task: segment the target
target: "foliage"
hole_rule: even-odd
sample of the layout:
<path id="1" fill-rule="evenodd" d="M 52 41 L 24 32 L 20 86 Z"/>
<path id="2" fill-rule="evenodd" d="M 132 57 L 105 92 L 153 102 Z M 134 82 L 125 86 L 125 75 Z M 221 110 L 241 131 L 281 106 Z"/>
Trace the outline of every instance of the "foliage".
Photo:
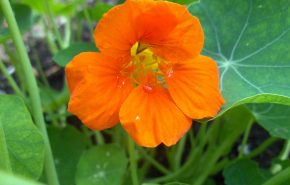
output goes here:
<path id="1" fill-rule="evenodd" d="M 220 88 L 226 103 L 216 117 L 209 120 L 197 120 L 202 123 L 193 122 L 193 128 L 174 146 L 169 148 L 162 146 L 152 149 L 132 146 L 123 129 L 119 126 L 100 132 L 89 130 L 75 117 L 66 111 L 70 93 L 64 79 L 51 80 L 42 66 L 46 60 L 53 61 L 54 68 L 63 75 L 63 69 L 79 52 L 98 51 L 94 42 L 94 27 L 107 11 L 123 2 L 122 0 L 109 3 L 98 1 L 92 5 L 83 0 L 68 0 L 64 1 L 48 0 L 11 0 L 13 10 L 19 30 L 23 39 L 16 39 L 15 30 L 10 30 L 11 20 L 7 19 L 5 2 L 9 0 L 0 0 L 0 62 L 4 64 L 0 66 L 1 78 L 0 88 L 6 87 L 0 97 L 0 184 L 16 184 L 33 185 L 42 184 L 57 185 L 59 180 L 60 185 L 107 185 L 136 184 L 134 179 L 136 175 L 141 185 L 184 185 L 188 184 L 199 185 L 225 184 L 230 185 L 271 185 L 285 185 L 289 182 L 290 172 L 289 154 L 290 150 L 290 48 L 290 0 L 199 0 L 172 1 L 186 6 L 191 14 L 199 18 L 205 34 L 205 43 L 202 54 L 213 58 L 219 66 L 220 78 Z M 23 60 L 23 53 L 29 56 L 35 70 L 28 70 L 37 81 L 40 101 L 30 95 L 31 76 L 27 77 L 27 66 Z M 32 33 L 35 29 L 44 34 L 43 38 L 34 38 Z M 33 44 L 39 42 L 48 50 L 45 54 L 41 47 L 37 48 Z M 257 129 L 266 135 L 263 139 L 256 135 Z M 27 51 L 19 48 L 19 42 L 25 43 Z M 42 128 L 38 123 L 42 117 L 46 121 Z M 39 108 L 41 115 L 34 114 L 35 107 Z M 62 84 L 56 90 L 53 86 L 57 83 Z M 11 75 L 11 67 L 17 71 Z M 283 147 L 272 143 L 283 143 Z M 134 175 L 134 164 L 137 171 Z"/>

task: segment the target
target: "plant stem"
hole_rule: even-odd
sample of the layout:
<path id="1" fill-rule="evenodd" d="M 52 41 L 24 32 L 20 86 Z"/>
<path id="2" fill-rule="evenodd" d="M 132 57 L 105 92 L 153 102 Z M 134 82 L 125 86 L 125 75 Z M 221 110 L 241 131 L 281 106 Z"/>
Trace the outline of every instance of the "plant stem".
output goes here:
<path id="1" fill-rule="evenodd" d="M 57 185 L 59 184 L 55 167 L 51 149 L 44 119 L 42 112 L 41 102 L 39 92 L 36 81 L 35 77 L 33 76 L 32 67 L 27 53 L 17 24 L 10 4 L 9 0 L 0 0 L 0 4 L 4 15 L 8 24 L 9 29 L 17 51 L 19 55 L 20 61 L 19 61 L 24 73 L 24 75 L 29 95 L 31 99 L 32 115 L 37 126 L 40 130 L 44 136 L 45 150 L 46 157 L 45 166 L 48 183 L 50 185 Z"/>
<path id="2" fill-rule="evenodd" d="M 226 149 L 232 144 L 233 140 L 232 138 L 236 137 L 234 136 L 236 135 L 232 135 L 224 141 L 221 145 L 216 148 L 212 154 L 213 155 L 210 155 L 206 161 L 205 166 L 203 166 L 203 170 L 200 175 L 196 178 L 194 184 L 192 185 L 199 185 L 203 184 L 204 180 L 205 180 L 212 170 L 217 161 L 221 156 Z"/>
<path id="3" fill-rule="evenodd" d="M 270 137 L 261 144 L 258 146 L 260 147 L 258 147 L 252 151 L 247 155 L 244 157 L 248 158 L 252 158 L 255 157 L 263 152 L 271 145 L 279 140 L 279 139 L 274 137 Z"/>
<path id="4" fill-rule="evenodd" d="M 146 160 L 153 165 L 157 169 L 164 174 L 170 174 L 171 172 L 161 164 L 158 162 L 156 160 L 146 153 L 146 151 L 144 151 L 141 147 L 140 150 L 145 159 Z"/>
<path id="5" fill-rule="evenodd" d="M 187 134 L 185 134 L 181 139 L 177 145 L 176 156 L 174 162 L 174 170 L 176 170 L 180 167 L 181 163 L 182 155 L 184 151 L 184 147 L 186 142 Z"/>
<path id="6" fill-rule="evenodd" d="M 43 83 L 46 87 L 50 87 L 49 83 L 42 68 L 41 64 L 40 59 L 35 49 L 36 48 L 31 47 L 32 54 L 35 60 L 36 67 L 39 73 L 41 79 Z"/>
<path id="7" fill-rule="evenodd" d="M 4 48 L 4 52 L 9 56 L 9 61 L 14 67 L 16 71 L 14 72 L 16 72 L 16 76 L 20 83 L 19 84 L 20 89 L 21 89 L 23 94 L 26 94 L 27 90 L 25 84 L 26 83 L 24 79 L 23 72 L 23 71 L 18 61 L 19 61 L 19 56 L 15 55 L 14 51 L 11 51 L 7 43 L 3 44 Z"/>
<path id="8" fill-rule="evenodd" d="M 15 93 L 20 96 L 24 98 L 25 96 L 23 94 L 15 81 L 9 73 L 6 67 L 1 59 L 0 60 L 0 69 L 4 76 L 7 80 L 10 85 Z"/>
<path id="9" fill-rule="evenodd" d="M 88 11 L 86 7 L 84 7 L 84 10 L 83 8 L 85 18 L 87 21 L 89 29 L 91 36 L 92 39 L 94 35 L 93 23 L 90 16 Z"/>
<path id="10" fill-rule="evenodd" d="M 278 159 L 282 161 L 286 160 L 288 158 L 290 150 L 290 140 L 289 140 L 285 141 L 285 142 L 282 152 L 279 154 Z M 280 171 L 281 169 L 282 171 L 282 167 L 281 164 L 274 164 L 271 168 L 271 172 L 274 174 Z"/>
<path id="11" fill-rule="evenodd" d="M 286 160 L 288 158 L 290 150 L 290 140 L 287 140 L 287 142 L 286 140 L 282 151 L 279 156 L 279 159 L 282 160 Z"/>
<path id="12" fill-rule="evenodd" d="M 48 26 L 45 26 L 47 29 L 46 28 L 47 32 L 46 30 L 47 39 L 47 43 L 50 51 L 53 55 L 57 53 L 59 50 L 59 48 L 57 46 L 53 37 L 53 35 L 49 29 L 48 28 Z M 45 23 L 43 24 L 45 25 Z"/>
<path id="13" fill-rule="evenodd" d="M 191 147 L 195 146 L 195 137 L 193 131 L 194 133 L 193 129 L 190 129 L 189 132 L 189 139 L 191 146 Z"/>
<path id="14" fill-rule="evenodd" d="M 195 147 L 194 147 L 186 160 L 185 164 L 178 169 L 178 170 L 173 172 L 173 173 L 166 175 L 162 177 L 157 178 L 150 180 L 150 184 L 151 183 L 168 182 L 173 180 L 179 176 L 189 171 L 190 169 L 190 172 L 192 167 L 195 163 L 197 158 L 204 148 L 208 140 L 208 137 L 206 136 L 210 136 L 214 130 L 211 127 L 206 133 L 207 125 L 206 123 L 203 123 L 196 138 L 196 140 L 198 140 L 199 141 Z"/>
<path id="15" fill-rule="evenodd" d="M 53 13 L 52 11 L 48 0 L 43 0 L 44 4 L 45 7 L 47 12 L 46 12 L 48 15 L 49 21 L 48 25 L 51 25 L 52 27 L 52 29 L 56 37 L 56 39 L 61 49 L 63 49 L 64 45 L 63 47 L 63 42 L 61 38 L 61 35 L 59 31 L 56 23 L 54 19 Z"/>
<path id="16" fill-rule="evenodd" d="M 250 124 L 248 124 L 243 137 L 241 146 L 238 157 L 239 159 L 243 157 L 244 151 L 245 148 L 248 140 L 251 129 L 254 122 L 252 121 L 250 122 L 248 123 Z"/>
<path id="17" fill-rule="evenodd" d="M 231 161 L 227 158 L 226 158 L 221 161 L 217 163 L 216 163 L 214 168 L 211 172 L 210 174 L 214 175 L 215 174 L 219 172 L 224 169 L 224 167 L 230 163 Z"/>
<path id="18" fill-rule="evenodd" d="M 280 172 L 276 175 L 271 178 L 263 184 L 261 185 L 280 185 L 285 182 L 287 182 L 288 179 L 290 179 L 290 167 L 287 168 Z"/>
<path id="19" fill-rule="evenodd" d="M 9 155 L 6 141 L 5 134 L 2 123 L 1 122 L 0 120 L 0 157 L 1 155 L 0 162 L 0 169 L 10 173 L 12 173 L 11 162 L 10 164 L 10 159 Z"/>
<path id="20" fill-rule="evenodd" d="M 105 143 L 103 136 L 100 131 L 95 131 L 95 135 L 96 137 L 97 143 L 101 145 Z"/>
<path id="21" fill-rule="evenodd" d="M 66 48 L 69 46 L 71 39 L 71 28 L 72 30 L 71 25 L 71 20 L 72 19 L 68 18 L 65 25 L 65 35 L 63 43 L 63 47 Z"/>
<path id="22" fill-rule="evenodd" d="M 133 140 L 128 136 L 128 149 L 129 153 L 130 163 L 131 176 L 133 185 L 139 185 L 137 171 L 137 162 L 135 152 L 135 145 Z"/>

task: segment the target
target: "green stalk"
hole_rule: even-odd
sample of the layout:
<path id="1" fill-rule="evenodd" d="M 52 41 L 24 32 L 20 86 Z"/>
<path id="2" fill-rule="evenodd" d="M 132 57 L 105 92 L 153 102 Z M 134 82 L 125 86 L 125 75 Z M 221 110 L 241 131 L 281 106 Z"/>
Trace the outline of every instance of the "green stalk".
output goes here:
<path id="1" fill-rule="evenodd" d="M 32 47 L 31 49 L 32 53 L 33 57 L 34 55 L 36 67 L 39 73 L 40 77 L 42 81 L 46 87 L 50 87 L 49 83 L 42 68 L 39 56 L 38 56 L 36 51 L 35 48 Z"/>
<path id="2" fill-rule="evenodd" d="M 0 169 L 10 173 L 12 173 L 12 167 L 11 169 L 10 159 L 9 155 L 6 141 L 5 134 L 2 123 L 1 124 L 1 119 L 0 121 L 0 157 L 1 155 L 0 162 Z"/>
<path id="3" fill-rule="evenodd" d="M 230 160 L 227 158 L 226 158 L 221 161 L 215 164 L 214 168 L 210 173 L 210 175 L 213 175 L 219 172 L 224 169 L 224 167 L 228 165 L 230 162 L 231 164 L 231 160 Z"/>
<path id="4" fill-rule="evenodd" d="M 96 137 L 97 143 L 101 145 L 105 143 L 103 136 L 100 131 L 95 131 L 95 135 Z"/>
<path id="5" fill-rule="evenodd" d="M 141 147 L 140 149 L 141 153 L 144 157 L 146 161 L 147 161 L 151 164 L 157 169 L 164 174 L 170 174 L 171 172 L 161 164 L 158 162 L 152 157 L 145 152 L 147 151 L 144 151 Z"/>
<path id="6" fill-rule="evenodd" d="M 133 140 L 128 136 L 128 147 L 130 163 L 131 176 L 133 185 L 139 185 L 138 177 L 137 172 L 137 163 L 135 151 L 135 145 Z"/>
<path id="7" fill-rule="evenodd" d="M 48 0 L 43 0 L 44 4 L 45 7 L 47 12 L 46 13 L 48 14 L 49 22 L 48 24 L 51 25 L 52 29 L 52 30 L 54 33 L 56 37 L 56 39 L 61 49 L 63 49 L 63 43 L 60 32 L 59 31 L 56 23 L 54 19 L 53 13 L 52 11 Z"/>
<path id="8" fill-rule="evenodd" d="M 280 172 L 276 175 L 271 178 L 263 184 L 261 185 L 282 185 L 280 184 L 284 183 L 288 181 L 289 183 L 290 175 L 290 167 L 287 168 Z"/>
<path id="9" fill-rule="evenodd" d="M 15 55 L 15 53 L 14 52 L 9 49 L 11 48 L 9 48 L 7 43 L 5 43 L 3 44 L 4 48 L 4 52 L 8 55 L 9 58 L 9 62 L 15 67 L 16 72 L 16 76 L 19 81 L 20 81 L 19 86 L 23 93 L 24 95 L 27 91 L 25 84 L 26 82 L 24 80 L 23 71 L 18 61 L 19 61 L 19 56 Z"/>
<path id="10" fill-rule="evenodd" d="M 72 30 L 71 24 L 71 20 L 72 19 L 68 18 L 65 25 L 65 35 L 63 43 L 63 48 L 67 48 L 69 46 L 71 39 L 71 28 Z"/>
<path id="11" fill-rule="evenodd" d="M 84 14 L 85 18 L 87 21 L 89 28 L 89 30 L 91 34 L 91 38 L 93 38 L 94 34 L 93 22 L 92 21 L 88 11 L 86 7 L 84 7 L 83 11 L 84 9 Z"/>
<path id="12" fill-rule="evenodd" d="M 249 136 L 253 123 L 253 121 L 251 121 L 247 126 L 247 127 L 242 140 L 242 144 L 240 149 L 238 157 L 239 159 L 243 157 L 244 150 L 246 146 Z"/>
<path id="13" fill-rule="evenodd" d="M 9 73 L 6 67 L 1 59 L 0 60 L 0 69 L 4 76 L 7 80 L 10 85 L 15 93 L 20 96 L 24 98 L 25 96 L 23 94 L 15 81 Z"/>
<path id="14" fill-rule="evenodd" d="M 278 159 L 282 161 L 286 160 L 288 158 L 290 150 L 290 140 L 289 140 L 285 141 L 285 142 L 282 152 L 279 154 Z M 280 171 L 281 169 L 282 171 L 282 166 L 279 164 L 274 164 L 271 168 L 271 172 L 274 174 Z"/>
<path id="15" fill-rule="evenodd" d="M 47 38 L 46 38 L 48 46 L 50 51 L 53 55 L 57 53 L 59 50 L 59 48 L 57 46 L 53 37 L 53 33 L 51 33 L 51 32 L 48 28 L 47 23 L 46 25 L 45 21 L 43 21 L 43 26 L 44 24 L 46 31 L 47 29 L 46 34 Z"/>
<path id="16" fill-rule="evenodd" d="M 236 137 L 234 136 L 236 135 L 232 135 L 219 146 L 218 147 L 212 154 L 213 155 L 210 155 L 206 161 L 206 163 L 204 163 L 203 170 L 200 175 L 196 178 L 194 184 L 192 185 L 202 185 L 212 170 L 216 163 L 216 162 L 221 156 L 226 149 L 232 144 L 233 140 L 232 138 Z"/>
<path id="17" fill-rule="evenodd" d="M 207 125 L 206 123 L 203 123 L 196 138 L 196 140 L 198 140 L 199 141 L 195 147 L 194 147 L 186 160 L 185 164 L 175 171 L 174 172 L 167 175 L 150 180 L 149 182 L 152 183 L 168 182 L 173 180 L 177 178 L 178 176 L 182 175 L 187 172 L 191 171 L 193 166 L 194 166 L 199 155 L 201 155 L 202 152 L 208 140 L 208 138 L 214 131 L 214 130 L 211 126 L 208 131 L 206 133 Z"/>
<path id="18" fill-rule="evenodd" d="M 181 139 L 177 145 L 175 158 L 174 163 L 174 170 L 176 170 L 180 167 L 181 163 L 182 155 L 183 154 L 186 141 L 187 137 L 187 134 L 185 134 Z"/>
<path id="19" fill-rule="evenodd" d="M 32 71 L 32 67 L 27 53 L 17 24 L 9 0 L 0 0 L 0 4 L 4 15 L 8 24 L 9 29 L 17 51 L 19 55 L 20 61 L 19 61 L 24 73 L 24 75 L 29 95 L 31 99 L 32 115 L 37 126 L 40 130 L 44 136 L 46 160 L 45 161 L 45 167 L 48 183 L 50 185 L 59 185 L 59 184 L 55 167 L 51 149 L 44 119 L 42 112 L 41 102 L 39 92 L 35 78 Z"/>
<path id="20" fill-rule="evenodd" d="M 195 137 L 193 131 L 194 133 L 193 129 L 190 129 L 189 132 L 189 139 L 191 146 L 191 147 L 195 146 Z"/>
<path id="21" fill-rule="evenodd" d="M 260 147 L 258 147 L 252 151 L 246 156 L 244 157 L 248 158 L 252 158 L 257 156 L 263 152 L 271 145 L 279 140 L 278 138 L 270 137 L 261 144 L 258 146 Z"/>

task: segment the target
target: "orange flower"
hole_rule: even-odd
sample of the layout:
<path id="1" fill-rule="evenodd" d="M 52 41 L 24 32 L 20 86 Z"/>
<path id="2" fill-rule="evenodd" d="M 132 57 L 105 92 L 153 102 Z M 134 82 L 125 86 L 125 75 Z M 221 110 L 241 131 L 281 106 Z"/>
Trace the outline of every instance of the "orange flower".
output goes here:
<path id="1" fill-rule="evenodd" d="M 112 127 L 120 121 L 123 127 L 134 140 L 140 145 L 148 147 L 154 147 L 162 143 L 168 146 L 175 144 L 187 131 L 190 127 L 193 119 L 209 118 L 215 116 L 221 107 L 224 101 L 219 91 L 218 84 L 218 71 L 216 63 L 210 58 L 200 55 L 204 41 L 204 35 L 199 20 L 191 15 L 184 6 L 165 1 L 143 0 L 128 0 L 124 4 L 114 7 L 101 19 L 96 28 L 94 38 L 101 53 L 85 52 L 78 55 L 66 66 L 66 72 L 68 84 L 71 95 L 69 105 L 69 111 L 79 117 L 86 126 L 92 129 L 100 130 Z"/>

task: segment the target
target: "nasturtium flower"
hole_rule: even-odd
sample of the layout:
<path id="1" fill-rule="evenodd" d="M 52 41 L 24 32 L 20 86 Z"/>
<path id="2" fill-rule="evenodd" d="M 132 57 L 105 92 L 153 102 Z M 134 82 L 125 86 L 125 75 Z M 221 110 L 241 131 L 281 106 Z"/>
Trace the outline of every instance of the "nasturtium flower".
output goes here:
<path id="1" fill-rule="evenodd" d="M 96 45 L 100 52 L 83 52 L 76 56 L 66 67 L 66 75 L 70 92 L 69 111 L 79 117 L 86 126 L 95 130 L 103 130 L 114 126 L 120 122 L 122 126 L 127 132 L 139 145 L 147 147 L 154 147 L 162 143 L 168 146 L 175 144 L 191 127 L 192 119 L 196 120 L 214 117 L 221 107 L 224 101 L 220 93 L 218 85 L 219 81 L 217 65 L 211 58 L 200 55 L 204 42 L 204 34 L 198 18 L 191 15 L 185 6 L 165 1 L 143 0 L 127 0 L 124 4 L 116 6 L 103 16 L 97 25 L 94 34 Z"/>

